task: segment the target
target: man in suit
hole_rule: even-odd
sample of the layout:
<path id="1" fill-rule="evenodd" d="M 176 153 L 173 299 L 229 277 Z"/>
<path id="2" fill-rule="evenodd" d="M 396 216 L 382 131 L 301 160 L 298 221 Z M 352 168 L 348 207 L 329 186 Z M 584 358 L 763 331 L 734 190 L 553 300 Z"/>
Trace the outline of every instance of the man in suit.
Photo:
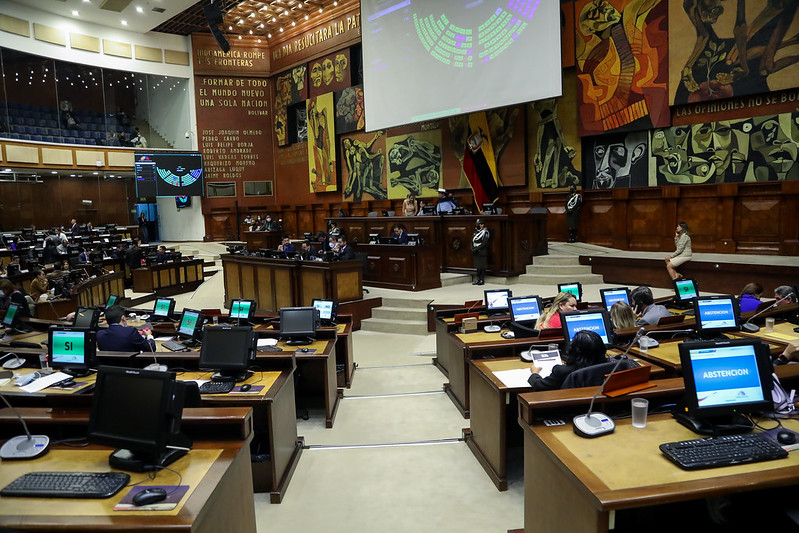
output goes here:
<path id="1" fill-rule="evenodd" d="M 100 329 L 97 334 L 97 349 L 103 351 L 114 351 L 137 352 L 146 351 L 151 352 L 155 352 L 155 344 L 152 335 L 142 336 L 136 328 L 132 326 L 128 326 L 124 315 L 124 311 L 121 306 L 115 305 L 108 308 L 105 312 L 106 320 L 109 325 L 108 328 Z"/>
<path id="2" fill-rule="evenodd" d="M 168 255 L 165 246 L 161 245 L 160 247 L 159 245 L 156 255 L 156 264 L 160 264 L 165 263 L 168 259 Z"/>
<path id="3" fill-rule="evenodd" d="M 142 264 L 143 252 L 140 247 L 140 243 L 137 239 L 133 239 L 132 243 L 126 254 L 126 261 L 128 265 L 131 270 L 142 268 Z"/>
<path id="4" fill-rule="evenodd" d="M 340 235 L 338 239 L 338 244 L 334 250 L 336 253 L 339 260 L 351 260 L 355 259 L 355 253 L 352 247 L 348 246 L 347 239 L 345 235 Z"/>

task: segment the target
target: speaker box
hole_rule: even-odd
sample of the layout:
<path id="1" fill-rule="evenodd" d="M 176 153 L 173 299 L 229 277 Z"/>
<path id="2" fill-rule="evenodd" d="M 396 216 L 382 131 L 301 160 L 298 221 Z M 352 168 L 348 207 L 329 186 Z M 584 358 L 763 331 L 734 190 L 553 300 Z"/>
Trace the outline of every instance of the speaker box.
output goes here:
<path id="1" fill-rule="evenodd" d="M 223 15 L 219 7 L 211 4 L 204 6 L 204 12 L 211 32 L 220 48 L 226 53 L 230 50 L 230 46 L 223 33 L 219 28 L 219 26 L 223 21 Z"/>

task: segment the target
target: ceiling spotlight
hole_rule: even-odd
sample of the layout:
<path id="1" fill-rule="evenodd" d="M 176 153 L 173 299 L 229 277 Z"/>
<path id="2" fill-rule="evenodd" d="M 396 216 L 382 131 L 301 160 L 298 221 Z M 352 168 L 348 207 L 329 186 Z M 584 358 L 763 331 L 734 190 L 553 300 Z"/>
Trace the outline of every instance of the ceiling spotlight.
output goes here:
<path id="1" fill-rule="evenodd" d="M 296 24 L 296 22 L 294 21 L 292 21 L 292 26 L 295 26 Z"/>
<path id="2" fill-rule="evenodd" d="M 253 35 L 251 34 L 253 34 L 253 30 L 251 28 L 249 31 L 249 34 Z"/>
<path id="3" fill-rule="evenodd" d="M 283 32 L 283 28 L 281 26 L 279 29 L 280 32 Z"/>
<path id="4" fill-rule="evenodd" d="M 304 18 L 306 19 L 304 20 L 308 20 L 309 18 L 310 17 L 306 14 Z"/>
<path id="5" fill-rule="evenodd" d="M 271 33 L 268 33 L 267 36 L 267 38 L 271 38 L 272 37 Z"/>
<path id="6" fill-rule="evenodd" d="M 230 26 L 228 27 L 229 31 L 231 31 L 234 29 L 232 28 L 234 27 Z"/>
<path id="7" fill-rule="evenodd" d="M 76 10 L 72 10 L 72 15 L 77 17 L 79 14 L 80 13 Z"/>
<path id="8" fill-rule="evenodd" d="M 258 43 L 261 43 L 261 39 L 259 37 L 257 40 Z"/>
<path id="9" fill-rule="evenodd" d="M 136 10 L 139 13 L 143 13 L 144 11 L 142 7 L 137 5 Z"/>
<path id="10" fill-rule="evenodd" d="M 263 29 L 264 28 L 264 24 L 262 22 L 259 26 L 260 29 Z"/>
<path id="11" fill-rule="evenodd" d="M 125 26 L 129 25 L 128 24 L 126 20 L 121 20 L 121 25 Z"/>
<path id="12" fill-rule="evenodd" d="M 238 39 L 241 40 L 242 38 L 241 34 L 240 36 L 239 34 Z"/>
<path id="13" fill-rule="evenodd" d="M 337 0 L 336 2 L 335 0 L 333 3 L 334 6 L 337 6 L 338 4 Z"/>
<path id="14" fill-rule="evenodd" d="M 321 6 L 319 9 L 319 13 L 322 13 L 323 12 L 323 8 Z"/>

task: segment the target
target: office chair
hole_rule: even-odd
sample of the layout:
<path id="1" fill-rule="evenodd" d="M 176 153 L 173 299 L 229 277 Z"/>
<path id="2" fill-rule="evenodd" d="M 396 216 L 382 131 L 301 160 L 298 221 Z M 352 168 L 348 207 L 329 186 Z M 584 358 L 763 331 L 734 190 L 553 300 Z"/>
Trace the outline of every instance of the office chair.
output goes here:
<path id="1" fill-rule="evenodd" d="M 614 358 L 608 362 L 594 365 L 577 370 L 569 374 L 561 387 L 562 389 L 586 387 L 594 387 L 602 385 L 605 378 L 613 369 L 617 362 Z M 640 365 L 631 359 L 626 359 L 621 361 L 617 370 L 618 371 L 626 370 L 640 366 Z"/>

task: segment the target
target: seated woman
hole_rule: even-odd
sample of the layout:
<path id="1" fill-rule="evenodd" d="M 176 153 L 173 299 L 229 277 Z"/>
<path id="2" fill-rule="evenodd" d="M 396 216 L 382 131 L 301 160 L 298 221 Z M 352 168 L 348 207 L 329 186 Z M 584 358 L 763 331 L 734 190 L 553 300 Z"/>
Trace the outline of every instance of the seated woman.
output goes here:
<path id="1" fill-rule="evenodd" d="M 614 329 L 626 329 L 635 327 L 636 318 L 632 308 L 626 303 L 622 301 L 618 301 L 611 306 L 610 313 L 611 319 Z"/>
<path id="2" fill-rule="evenodd" d="M 535 391 L 559 390 L 569 374 L 577 370 L 601 363 L 607 362 L 605 345 L 597 333 L 587 330 L 581 330 L 573 337 L 567 353 L 563 359 L 564 364 L 554 366 L 550 375 L 544 378 L 539 375 L 541 369 L 533 365 L 531 369 L 532 373 L 528 381 Z"/>
<path id="3" fill-rule="evenodd" d="M 760 297 L 761 298 L 763 291 L 763 287 L 757 283 L 748 283 L 742 290 L 740 296 L 740 313 L 755 311 L 761 303 Z"/>
<path id="4" fill-rule="evenodd" d="M 554 299 L 551 307 L 544 312 L 539 318 L 535 325 L 535 329 L 556 328 L 561 328 L 560 312 L 571 311 L 576 310 L 576 297 L 570 293 L 560 292 Z"/>
<path id="5" fill-rule="evenodd" d="M 677 267 L 692 259 L 692 250 L 690 232 L 688 225 L 684 222 L 679 222 L 675 230 L 674 243 L 675 241 L 675 251 L 672 255 L 665 257 L 665 262 L 667 270 L 672 280 L 677 279 L 681 279 L 684 277 L 676 271 Z"/>

